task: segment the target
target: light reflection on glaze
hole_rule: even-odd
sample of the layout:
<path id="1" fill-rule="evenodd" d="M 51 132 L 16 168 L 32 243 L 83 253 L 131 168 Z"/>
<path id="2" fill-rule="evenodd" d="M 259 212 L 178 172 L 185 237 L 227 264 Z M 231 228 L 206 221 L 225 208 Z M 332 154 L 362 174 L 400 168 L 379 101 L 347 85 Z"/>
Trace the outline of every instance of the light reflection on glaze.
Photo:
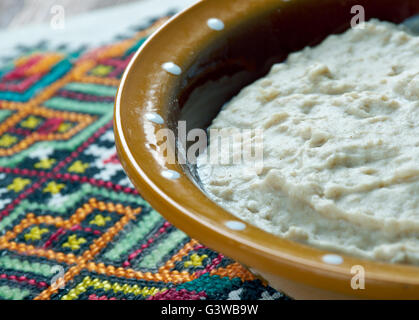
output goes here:
<path id="1" fill-rule="evenodd" d="M 233 230 L 240 231 L 244 230 L 246 227 L 247 226 L 243 223 L 239 221 L 228 221 L 224 223 L 228 228 Z"/>
<path id="2" fill-rule="evenodd" d="M 213 18 L 212 18 L 207 21 L 207 23 L 208 27 L 214 30 L 219 31 L 223 30 L 225 26 L 224 25 L 223 21 L 219 20 L 221 19 Z"/>
<path id="3" fill-rule="evenodd" d="M 172 62 L 167 62 L 162 65 L 162 66 L 164 70 L 171 74 L 176 75 L 180 75 L 182 73 L 182 69 L 179 66 Z"/>
<path id="4" fill-rule="evenodd" d="M 157 124 L 164 124 L 164 120 L 163 119 L 159 114 L 155 113 L 147 113 L 145 116 L 146 119 Z"/>
<path id="5" fill-rule="evenodd" d="M 341 256 L 333 254 L 327 254 L 322 257 L 323 262 L 334 265 L 339 265 L 343 263 L 343 258 Z"/>
<path id="6" fill-rule="evenodd" d="M 164 170 L 166 171 L 162 171 L 162 176 L 168 179 L 174 180 L 179 179 L 181 175 L 176 171 L 170 170 Z"/>

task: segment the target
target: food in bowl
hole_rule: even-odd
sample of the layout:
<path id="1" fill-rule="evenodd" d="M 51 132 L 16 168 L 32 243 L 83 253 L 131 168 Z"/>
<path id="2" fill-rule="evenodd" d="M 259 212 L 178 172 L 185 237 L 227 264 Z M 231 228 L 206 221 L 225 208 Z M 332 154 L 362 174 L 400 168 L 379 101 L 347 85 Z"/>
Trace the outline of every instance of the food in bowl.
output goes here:
<path id="1" fill-rule="evenodd" d="M 419 128 L 415 125 L 419 120 L 419 39 L 394 24 L 372 20 L 361 27 L 351 29 L 340 35 L 331 35 L 319 45 L 291 54 L 285 62 L 273 66 L 269 74 L 242 90 L 239 95 L 226 104 L 211 125 L 209 129 L 263 129 L 263 168 L 255 171 L 252 163 L 243 161 L 239 164 L 211 163 L 207 151 L 198 157 L 198 171 L 203 188 L 215 202 L 240 218 L 275 235 L 324 249 L 380 261 L 419 264 Z"/>

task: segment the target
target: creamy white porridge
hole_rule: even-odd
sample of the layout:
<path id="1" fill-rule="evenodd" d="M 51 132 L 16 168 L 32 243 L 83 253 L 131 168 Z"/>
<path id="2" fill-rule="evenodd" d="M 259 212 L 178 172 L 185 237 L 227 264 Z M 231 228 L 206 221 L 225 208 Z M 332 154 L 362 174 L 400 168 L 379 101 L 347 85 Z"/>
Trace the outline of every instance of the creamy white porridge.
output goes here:
<path id="1" fill-rule="evenodd" d="M 237 165 L 209 164 L 205 153 L 198 158 L 198 171 L 204 188 L 213 200 L 235 215 L 275 235 L 330 250 L 382 261 L 419 264 L 419 38 L 409 34 L 395 25 L 374 20 L 367 23 L 364 29 L 351 29 L 341 35 L 332 35 L 319 45 L 290 55 L 285 62 L 274 66 L 269 74 L 246 88 L 226 105 L 213 122 L 210 128 L 228 128 L 251 129 L 260 128 L 264 130 L 263 169 L 256 173 L 248 162 Z"/>

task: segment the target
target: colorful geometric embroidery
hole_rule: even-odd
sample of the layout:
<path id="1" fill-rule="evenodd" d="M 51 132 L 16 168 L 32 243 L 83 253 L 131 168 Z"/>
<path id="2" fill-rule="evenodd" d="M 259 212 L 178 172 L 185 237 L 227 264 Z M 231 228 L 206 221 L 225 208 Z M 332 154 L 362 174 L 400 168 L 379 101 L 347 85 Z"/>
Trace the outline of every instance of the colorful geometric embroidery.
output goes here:
<path id="1" fill-rule="evenodd" d="M 209 249 L 190 238 L 167 222 L 143 200 L 124 173 L 116 155 L 112 125 L 113 103 L 120 77 L 135 51 L 155 29 L 168 18 L 162 18 L 148 28 L 140 31 L 132 38 L 88 52 L 81 49 L 76 51 L 50 50 L 43 45 L 33 50 L 28 50 L 0 67 L 0 299 L 88 299 L 92 300 L 143 299 L 284 299 L 285 297 L 266 285 L 239 264 Z"/>

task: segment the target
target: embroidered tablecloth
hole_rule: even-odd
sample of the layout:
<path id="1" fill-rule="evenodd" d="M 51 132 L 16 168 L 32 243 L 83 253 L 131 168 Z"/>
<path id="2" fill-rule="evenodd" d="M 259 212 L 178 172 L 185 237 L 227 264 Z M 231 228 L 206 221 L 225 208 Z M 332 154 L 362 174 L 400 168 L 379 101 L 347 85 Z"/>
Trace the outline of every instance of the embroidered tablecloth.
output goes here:
<path id="1" fill-rule="evenodd" d="M 113 103 L 120 77 L 132 56 L 150 34 L 168 18 L 164 17 L 153 21 L 137 21 L 142 27 L 127 38 L 122 37 L 97 48 L 75 47 L 71 45 L 56 46 L 43 41 L 33 45 L 22 44 L 15 50 L 1 51 L 0 79 L 0 299 L 197 299 L 284 299 L 282 295 L 257 279 L 238 263 L 206 247 L 174 227 L 149 206 L 133 187 L 123 171 L 116 155 L 112 125 Z"/>

